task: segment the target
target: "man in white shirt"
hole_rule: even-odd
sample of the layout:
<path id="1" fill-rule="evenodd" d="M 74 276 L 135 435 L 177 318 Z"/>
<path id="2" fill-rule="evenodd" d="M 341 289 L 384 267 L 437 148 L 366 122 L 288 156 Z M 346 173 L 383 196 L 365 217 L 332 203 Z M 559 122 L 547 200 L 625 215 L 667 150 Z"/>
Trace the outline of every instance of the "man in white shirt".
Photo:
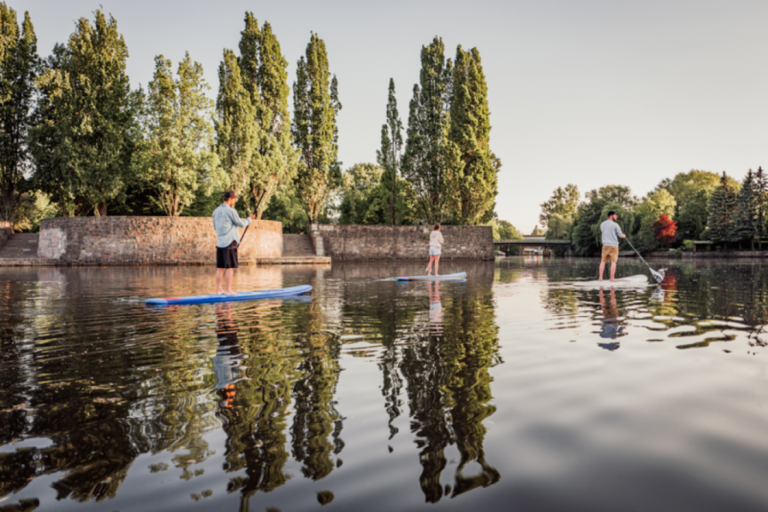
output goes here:
<path id="1" fill-rule="evenodd" d="M 255 217 L 255 213 L 250 215 L 248 219 L 240 219 L 238 214 L 234 207 L 238 197 L 232 190 L 224 193 L 224 202 L 213 213 L 213 224 L 217 236 L 216 259 L 217 263 L 216 284 L 216 294 L 235 294 L 231 287 L 234 268 L 238 268 L 238 258 L 237 251 L 239 243 L 239 235 L 238 226 L 243 227 L 248 226 Z M 223 274 L 226 274 L 226 292 L 222 291 L 221 283 Z"/>
<path id="2" fill-rule="evenodd" d="M 615 281 L 615 274 L 618 258 L 619 238 L 626 238 L 617 222 L 617 213 L 614 211 L 609 211 L 607 220 L 601 223 L 600 227 L 602 235 L 602 251 L 601 262 L 599 268 L 599 280 L 602 281 L 606 262 L 611 262 L 610 277 L 610 281 Z"/>

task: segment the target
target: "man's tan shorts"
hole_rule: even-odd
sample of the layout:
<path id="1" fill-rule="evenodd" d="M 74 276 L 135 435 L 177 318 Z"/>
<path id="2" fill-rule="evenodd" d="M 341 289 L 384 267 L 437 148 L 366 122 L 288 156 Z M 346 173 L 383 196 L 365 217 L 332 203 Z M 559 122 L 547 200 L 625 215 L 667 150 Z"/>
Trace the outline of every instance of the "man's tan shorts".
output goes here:
<path id="1" fill-rule="evenodd" d="M 618 259 L 618 246 L 602 246 L 602 253 L 601 262 L 610 262 L 615 263 Z"/>

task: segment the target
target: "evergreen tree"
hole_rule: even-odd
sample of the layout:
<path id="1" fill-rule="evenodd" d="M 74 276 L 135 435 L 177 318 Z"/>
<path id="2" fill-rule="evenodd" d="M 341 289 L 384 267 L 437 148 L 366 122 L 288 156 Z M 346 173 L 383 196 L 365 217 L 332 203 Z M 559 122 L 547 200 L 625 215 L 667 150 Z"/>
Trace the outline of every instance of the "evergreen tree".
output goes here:
<path id="1" fill-rule="evenodd" d="M 737 195 L 737 208 L 734 229 L 735 231 L 734 236 L 739 243 L 743 240 L 749 240 L 751 244 L 751 249 L 754 250 L 755 225 L 755 219 L 757 211 L 757 206 L 758 196 L 754 181 L 754 174 L 750 168 Z"/>
<path id="2" fill-rule="evenodd" d="M 35 88 L 34 81 L 38 59 L 36 51 L 37 41 L 29 14 L 25 13 L 21 29 L 18 25 L 16 12 L 5 3 L 1 1 L 0 6 L 0 227 L 13 227 L 14 212 L 27 166 L 26 146 L 25 141 L 31 120 L 31 110 Z"/>
<path id="3" fill-rule="evenodd" d="M 768 178 L 760 166 L 754 176 L 755 194 L 756 194 L 754 224 L 755 234 L 758 240 L 758 249 L 762 251 L 762 239 L 764 235 L 767 217 L 766 211 L 768 208 Z"/>
<path id="4" fill-rule="evenodd" d="M 398 205 L 403 206 L 398 194 L 398 169 L 400 162 L 400 152 L 403 146 L 402 131 L 402 125 L 397 108 L 394 80 L 390 78 L 387 108 L 386 123 L 382 125 L 381 136 L 381 148 L 377 153 L 377 161 L 384 170 L 381 179 L 382 198 L 389 206 L 391 213 L 391 225 L 398 225 L 397 215 Z"/>
<path id="5" fill-rule="evenodd" d="M 335 119 L 342 107 L 338 99 L 338 84 L 335 75 L 331 78 L 325 44 L 316 34 L 312 33 L 310 41 L 306 49 L 306 56 L 301 56 L 297 66 L 297 79 L 293 86 L 294 96 L 294 117 L 292 130 L 295 143 L 301 153 L 296 181 L 297 191 L 304 205 L 311 223 L 316 223 L 321 215 L 327 198 L 332 189 L 337 186 L 341 176 L 340 163 L 337 159 L 338 149 L 338 133 Z"/>
<path id="6" fill-rule="evenodd" d="M 224 50 L 224 58 L 219 67 L 219 90 L 216 105 L 217 118 L 215 122 L 217 141 L 217 153 L 224 171 L 228 174 L 229 187 L 239 195 L 249 187 L 251 172 L 251 161 L 258 144 L 260 131 L 250 93 L 244 86 L 238 60 L 232 50 Z"/>
<path id="7" fill-rule="evenodd" d="M 37 171 L 35 177 L 39 187 L 50 193 L 68 215 L 84 214 L 93 206 L 96 215 L 106 216 L 108 203 L 123 201 L 129 178 L 130 163 L 135 137 L 134 113 L 136 109 L 135 96 L 131 94 L 126 69 L 128 49 L 113 17 L 106 18 L 102 11 L 97 9 L 93 25 L 85 17 L 77 21 L 75 31 L 65 46 L 57 45 L 40 79 L 42 96 L 38 102 L 35 127 L 31 132 L 31 150 Z"/>
<path id="8" fill-rule="evenodd" d="M 211 150 L 214 134 L 211 118 L 213 113 L 213 101 L 206 97 L 205 92 L 209 87 L 204 79 L 202 65 L 192 61 L 188 53 L 178 67 L 178 78 L 174 80 L 171 68 L 172 63 L 161 55 L 155 58 L 156 66 L 153 80 L 149 83 L 145 108 L 145 138 L 139 142 L 133 161 L 134 171 L 145 187 L 153 191 L 151 200 L 169 216 L 179 216 L 186 207 L 194 202 L 198 188 L 203 187 L 204 195 L 210 195 L 214 187 L 223 188 L 226 178 L 220 170 L 217 155 Z"/>
<path id="9" fill-rule="evenodd" d="M 420 84 L 414 85 L 413 97 L 410 103 L 406 145 L 401 166 L 403 177 L 411 183 L 417 198 L 417 215 L 428 222 L 441 221 L 445 213 L 446 199 L 446 185 L 444 173 L 445 148 L 451 92 L 451 79 L 452 63 L 444 58 L 444 45 L 441 38 L 435 37 L 430 45 L 421 49 L 421 61 Z"/>
<path id="10" fill-rule="evenodd" d="M 723 243 L 727 246 L 728 242 L 737 240 L 736 235 L 735 224 L 737 209 L 736 191 L 731 183 L 729 183 L 727 175 L 723 172 L 720 185 L 715 189 L 709 199 L 708 212 L 708 223 L 710 238 L 714 243 Z"/>
<path id="11" fill-rule="evenodd" d="M 282 54 L 280 45 L 269 24 L 265 22 L 261 28 L 251 12 L 247 12 L 245 18 L 245 28 L 241 33 L 239 63 L 245 88 L 250 94 L 256 117 L 260 130 L 257 144 L 251 161 L 249 181 L 246 189 L 254 203 L 264 191 L 264 198 L 257 212 L 257 219 L 260 219 L 272 196 L 278 189 L 291 183 L 297 172 L 298 154 L 292 146 L 288 105 L 289 87 L 287 81 L 287 61 Z"/>
<path id="12" fill-rule="evenodd" d="M 489 147 L 491 124 L 487 98 L 487 87 L 479 52 L 476 48 L 466 52 L 458 45 L 453 72 L 452 92 L 450 112 L 450 127 L 448 133 L 446 149 L 446 180 L 448 184 L 448 202 L 458 223 L 472 225 L 488 221 L 493 214 L 496 196 L 498 192 L 497 175 L 500 165 L 500 160 L 494 156 Z"/>

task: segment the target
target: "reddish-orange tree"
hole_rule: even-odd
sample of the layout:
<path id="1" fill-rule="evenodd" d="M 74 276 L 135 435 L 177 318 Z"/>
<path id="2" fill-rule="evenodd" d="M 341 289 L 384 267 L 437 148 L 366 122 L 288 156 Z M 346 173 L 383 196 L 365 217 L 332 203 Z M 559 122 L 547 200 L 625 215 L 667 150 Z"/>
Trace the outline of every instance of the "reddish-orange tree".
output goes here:
<path id="1" fill-rule="evenodd" d="M 665 247 L 669 249 L 669 246 L 675 239 L 677 227 L 677 223 L 671 220 L 668 216 L 663 214 L 659 218 L 653 225 L 655 230 L 655 237 L 658 242 Z"/>

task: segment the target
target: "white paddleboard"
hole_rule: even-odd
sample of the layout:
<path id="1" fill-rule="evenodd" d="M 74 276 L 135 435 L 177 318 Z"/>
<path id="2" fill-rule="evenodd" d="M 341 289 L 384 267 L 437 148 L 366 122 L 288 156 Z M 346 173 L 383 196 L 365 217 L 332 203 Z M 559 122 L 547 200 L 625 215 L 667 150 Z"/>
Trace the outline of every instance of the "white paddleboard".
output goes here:
<path id="1" fill-rule="evenodd" d="M 605 287 L 623 287 L 627 288 L 648 286 L 648 277 L 644 275 L 634 275 L 622 278 L 619 278 L 612 282 L 608 279 L 601 281 L 597 280 L 585 281 L 576 281 L 572 282 L 573 286 L 594 288 Z"/>
<path id="2" fill-rule="evenodd" d="M 405 276 L 397 277 L 398 281 L 426 280 L 442 280 L 461 279 L 466 278 L 466 272 L 458 272 L 460 273 L 448 274 L 444 275 L 416 276 Z"/>

